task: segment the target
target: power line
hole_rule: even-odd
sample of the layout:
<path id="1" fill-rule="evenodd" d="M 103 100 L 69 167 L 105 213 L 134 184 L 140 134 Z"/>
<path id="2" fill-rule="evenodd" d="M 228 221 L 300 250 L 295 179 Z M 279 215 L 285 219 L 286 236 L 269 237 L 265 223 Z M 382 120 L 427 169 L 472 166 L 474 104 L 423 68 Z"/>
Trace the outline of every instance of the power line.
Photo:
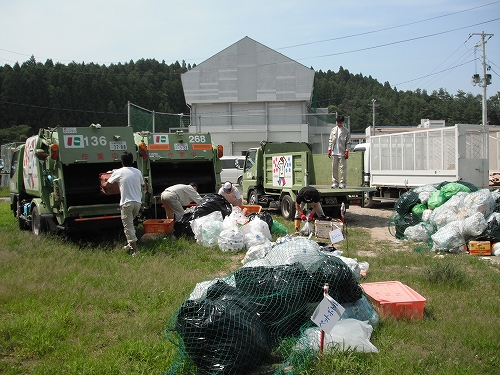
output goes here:
<path id="1" fill-rule="evenodd" d="M 466 12 L 480 8 L 496 4 L 500 2 L 500 0 L 492 3 L 486 4 L 471 8 L 460 11 L 450 13 L 443 15 L 404 24 L 366 32 L 328 39 L 300 44 L 278 48 L 276 49 L 286 49 L 310 45 L 332 41 L 346 39 L 355 37 L 362 36 L 395 29 L 404 27 L 437 19 L 446 17 L 457 14 Z"/>
<path id="2" fill-rule="evenodd" d="M 311 58 L 319 58 L 328 57 L 346 54 L 364 51 L 379 48 L 385 47 L 398 44 L 427 38 L 439 35 L 441 35 L 461 30 L 472 27 L 481 25 L 499 20 L 500 18 L 496 18 L 488 21 L 481 22 L 477 24 L 462 27 L 446 31 L 430 34 L 418 37 L 411 38 L 393 42 L 383 44 L 370 47 L 361 48 L 359 49 L 329 54 L 312 57 Z M 304 58 L 301 60 L 310 59 L 310 58 Z"/>

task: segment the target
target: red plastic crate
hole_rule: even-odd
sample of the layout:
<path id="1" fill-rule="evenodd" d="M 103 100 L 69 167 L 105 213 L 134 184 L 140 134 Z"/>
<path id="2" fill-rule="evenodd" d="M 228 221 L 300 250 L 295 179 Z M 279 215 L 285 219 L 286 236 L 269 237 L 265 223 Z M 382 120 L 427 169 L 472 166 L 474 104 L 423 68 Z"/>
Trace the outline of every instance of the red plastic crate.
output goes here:
<path id="1" fill-rule="evenodd" d="M 404 284 L 398 281 L 389 281 L 385 282 L 378 282 L 361 284 L 362 288 L 372 301 L 377 312 L 381 315 L 389 315 L 398 319 L 421 320 L 423 317 L 424 306 L 426 299 L 411 288 Z"/>
<path id="2" fill-rule="evenodd" d="M 145 233 L 156 233 L 167 234 L 172 232 L 173 231 L 174 221 L 173 219 L 148 219 L 143 222 L 144 232 Z"/>

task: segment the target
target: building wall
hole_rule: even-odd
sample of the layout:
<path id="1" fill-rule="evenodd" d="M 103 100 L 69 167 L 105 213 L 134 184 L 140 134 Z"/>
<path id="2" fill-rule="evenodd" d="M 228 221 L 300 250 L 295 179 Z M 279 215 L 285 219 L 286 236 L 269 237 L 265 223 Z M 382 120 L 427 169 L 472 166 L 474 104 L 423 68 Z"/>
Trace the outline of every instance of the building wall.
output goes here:
<path id="1" fill-rule="evenodd" d="M 316 118 L 307 112 L 313 92 L 314 71 L 279 53 L 249 38 L 245 37 L 192 69 L 181 76 L 186 102 L 191 107 L 189 132 L 209 132 L 214 143 L 223 145 L 225 155 L 241 155 L 247 148 L 260 146 L 261 141 L 290 142 L 308 142 L 313 144 L 313 152 L 325 153 L 328 146 L 328 137 L 332 126 Z"/>

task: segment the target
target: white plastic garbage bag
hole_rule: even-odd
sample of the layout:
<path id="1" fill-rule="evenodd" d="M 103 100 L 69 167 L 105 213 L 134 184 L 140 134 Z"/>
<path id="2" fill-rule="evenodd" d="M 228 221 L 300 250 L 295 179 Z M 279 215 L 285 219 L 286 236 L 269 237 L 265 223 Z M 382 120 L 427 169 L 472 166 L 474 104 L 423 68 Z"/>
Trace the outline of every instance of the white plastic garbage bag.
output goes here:
<path id="1" fill-rule="evenodd" d="M 272 248 L 272 244 L 269 240 L 267 242 L 249 247 L 245 256 L 242 260 L 242 264 L 245 264 L 254 260 L 263 259 L 268 253 L 271 249 Z"/>
<path id="2" fill-rule="evenodd" d="M 244 225 L 248 222 L 248 218 L 244 215 L 242 210 L 241 208 L 237 206 L 233 206 L 233 208 L 231 214 L 225 217 L 223 221 L 224 227 L 224 229 L 235 228 L 236 228 L 240 227 Z"/>
<path id="3" fill-rule="evenodd" d="M 421 242 L 428 242 L 431 234 L 434 232 L 434 227 L 428 223 L 422 222 L 420 223 L 406 228 L 404 232 L 404 237 L 410 241 Z"/>
<path id="4" fill-rule="evenodd" d="M 468 212 L 468 216 L 472 216 L 477 212 L 481 212 L 485 218 L 491 215 L 495 208 L 495 200 L 494 196 L 489 189 L 481 189 L 477 191 L 469 194 L 465 197 L 464 202 L 464 207 L 466 207 Z"/>
<path id="5" fill-rule="evenodd" d="M 230 229 L 225 229 L 219 234 L 218 241 L 219 248 L 223 251 L 241 251 L 244 247 L 244 237 L 241 231 L 237 228 L 228 228 Z"/>
<path id="6" fill-rule="evenodd" d="M 320 246 L 317 242 L 301 237 L 294 237 L 294 240 L 284 242 L 275 246 L 270 250 L 265 259 L 266 259 L 270 262 L 272 266 L 289 265 L 299 262 L 307 269 L 325 257 L 321 250 Z"/>
<path id="7" fill-rule="evenodd" d="M 257 217 L 255 217 L 246 224 L 240 227 L 241 231 L 245 235 L 249 233 L 258 233 L 264 236 L 269 240 L 271 241 L 272 240 L 272 236 L 270 231 L 269 226 L 265 221 Z"/>
<path id="8" fill-rule="evenodd" d="M 215 247 L 218 243 L 218 238 L 220 234 L 223 229 L 223 222 L 215 220 L 214 221 L 210 221 L 203 224 L 202 229 L 202 238 L 201 242 L 203 246 L 208 247 Z"/>
<path id="9" fill-rule="evenodd" d="M 433 251 L 445 251 L 455 253 L 459 253 L 463 251 L 466 242 L 463 236 L 462 231 L 462 221 L 455 221 L 448 224 L 441 228 L 435 233 L 431 236 L 433 243 Z"/>
<path id="10" fill-rule="evenodd" d="M 462 226 L 463 230 L 463 234 L 466 239 L 470 237 L 478 236 L 485 231 L 488 225 L 485 218 L 482 213 L 478 212 L 477 213 L 463 220 L 463 224 Z"/>
<path id="11" fill-rule="evenodd" d="M 196 219 L 192 220 L 190 224 L 196 240 L 198 243 L 202 243 L 203 233 L 203 229 L 204 224 L 216 221 L 222 224 L 223 218 L 221 211 L 214 211 L 214 212 Z M 219 233 L 214 234 L 216 240 Z"/>
<path id="12" fill-rule="evenodd" d="M 351 349 L 359 352 L 372 353 L 378 353 L 378 349 L 370 342 L 370 338 L 373 331 L 373 327 L 367 323 L 356 319 L 343 319 L 337 322 L 330 333 L 325 332 L 324 339 L 324 348 L 336 346 L 343 350 Z M 295 351 L 313 350 L 318 351 L 320 347 L 320 338 L 321 330 L 317 327 L 306 329 L 294 348 Z"/>

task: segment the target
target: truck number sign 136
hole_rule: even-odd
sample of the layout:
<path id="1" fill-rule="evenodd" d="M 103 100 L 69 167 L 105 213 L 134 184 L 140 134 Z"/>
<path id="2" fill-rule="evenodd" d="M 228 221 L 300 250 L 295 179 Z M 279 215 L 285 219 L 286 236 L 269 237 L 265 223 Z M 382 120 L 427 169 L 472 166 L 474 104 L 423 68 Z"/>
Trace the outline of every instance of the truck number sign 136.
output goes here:
<path id="1" fill-rule="evenodd" d="M 93 136 L 89 137 L 75 134 L 76 135 L 64 135 L 64 142 L 65 148 L 82 148 L 92 146 L 92 147 L 103 146 L 107 146 L 108 142 L 105 136 L 99 136 L 101 137 Z M 114 141 L 109 143 L 110 150 L 127 150 L 126 141 Z"/>

